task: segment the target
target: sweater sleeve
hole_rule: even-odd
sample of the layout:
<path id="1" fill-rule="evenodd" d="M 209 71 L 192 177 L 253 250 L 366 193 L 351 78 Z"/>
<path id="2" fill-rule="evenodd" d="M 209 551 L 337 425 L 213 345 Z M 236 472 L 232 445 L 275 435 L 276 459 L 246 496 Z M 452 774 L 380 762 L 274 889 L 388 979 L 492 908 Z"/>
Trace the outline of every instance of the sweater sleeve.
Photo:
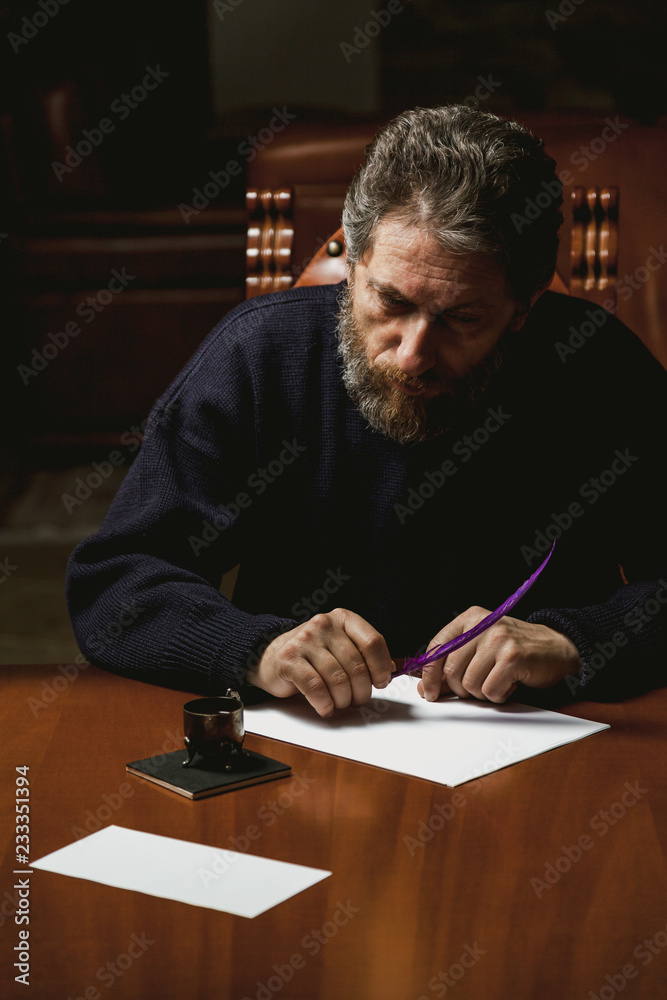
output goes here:
<path id="1" fill-rule="evenodd" d="M 222 575 L 240 563 L 248 530 L 238 501 L 254 461 L 252 407 L 244 403 L 241 367 L 236 362 L 208 379 L 219 384 L 203 390 L 193 368 L 178 380 L 150 416 L 142 445 L 98 533 L 77 546 L 70 558 L 67 575 L 67 601 L 74 632 L 82 653 L 94 664 L 117 673 L 163 685 L 205 692 L 219 692 L 242 685 L 246 674 L 271 639 L 300 623 L 268 613 L 248 613 L 225 598 L 219 590 Z M 209 369 L 219 359 L 207 357 Z M 215 448 L 205 448 L 203 442 L 215 442 Z M 196 391 L 187 388 L 195 381 Z"/>
<path id="2" fill-rule="evenodd" d="M 571 696 L 585 698 L 622 698 L 666 683 L 667 634 L 667 523 L 664 506 L 664 402 L 667 391 L 667 373 L 637 337 L 612 317 L 607 317 L 604 335 L 593 339 L 562 366 L 573 379 L 571 391 L 590 401 L 587 426 L 582 427 L 582 435 L 592 456 L 598 455 L 597 440 L 606 440 L 621 448 L 614 453 L 633 467 L 626 477 L 607 472 L 582 483 L 577 499 L 582 499 L 582 524 L 588 536 L 595 533 L 595 512 L 599 511 L 599 553 L 604 552 L 612 566 L 622 567 L 626 585 L 617 590 L 615 583 L 585 606 L 544 607 L 527 617 L 532 622 L 544 624 L 568 636 L 580 652 L 581 666 L 578 675 L 565 678 Z M 568 545 L 571 535 L 558 544 Z M 577 561 L 584 570 L 584 556 Z"/>
<path id="3" fill-rule="evenodd" d="M 582 608 L 543 609 L 530 614 L 528 621 L 545 625 L 568 636 L 580 652 L 581 664 L 579 673 L 566 678 L 565 683 L 571 695 L 589 699 L 604 693 L 604 697 L 623 697 L 664 684 L 667 676 L 664 660 L 664 651 L 667 646 L 667 583 L 661 578 L 631 583 L 618 590 L 606 602 Z"/>

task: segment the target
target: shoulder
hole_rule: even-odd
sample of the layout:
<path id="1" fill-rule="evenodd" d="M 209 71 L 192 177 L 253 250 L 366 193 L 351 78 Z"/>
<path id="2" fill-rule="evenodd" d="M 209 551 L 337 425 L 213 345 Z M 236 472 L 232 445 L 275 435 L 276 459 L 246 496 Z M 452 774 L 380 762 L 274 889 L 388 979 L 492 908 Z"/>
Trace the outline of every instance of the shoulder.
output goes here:
<path id="1" fill-rule="evenodd" d="M 206 381 L 223 372 L 241 377 L 243 371 L 250 371 L 270 365 L 274 369 L 284 364 L 292 367 L 321 349 L 335 355 L 337 304 L 342 284 L 294 288 L 255 297 L 240 304 L 227 313 L 205 338 L 170 387 L 171 392 L 176 391 L 185 383 Z"/>
<path id="2" fill-rule="evenodd" d="M 622 439 L 630 425 L 642 428 L 646 435 L 654 436 L 662 422 L 661 413 L 667 393 L 667 372 L 638 336 L 610 312 L 588 300 L 557 293 L 545 293 L 536 304 L 520 333 L 513 352 L 512 385 L 534 408 L 592 428 L 591 435 L 599 434 L 604 426 L 606 434 Z"/>
<path id="3" fill-rule="evenodd" d="M 214 341 L 221 336 L 242 339 L 246 336 L 279 335 L 287 331 L 306 332 L 329 328 L 338 311 L 337 303 L 342 284 L 335 285 L 305 286 L 257 296 L 237 306 L 227 314 L 213 330 L 208 339 Z"/>
<path id="4" fill-rule="evenodd" d="M 667 380 L 667 373 L 636 334 L 616 317 L 613 300 L 609 300 L 607 309 L 586 299 L 554 292 L 545 292 L 537 302 L 524 326 L 525 336 L 544 357 L 550 356 L 556 364 L 565 368 L 572 374 L 579 372 L 585 377 L 594 373 L 618 371 L 626 380 L 634 371 L 658 382 Z"/>
<path id="5" fill-rule="evenodd" d="M 341 284 L 301 287 L 255 297 L 234 308 L 212 330 L 161 397 L 158 410 L 179 413 L 170 425 L 199 450 L 208 451 L 213 436 L 210 425 L 232 427 L 250 435 L 258 414 L 271 414 L 277 424 L 287 411 L 302 412 L 310 385 L 333 391 L 340 381 L 337 375 L 337 303 Z"/>

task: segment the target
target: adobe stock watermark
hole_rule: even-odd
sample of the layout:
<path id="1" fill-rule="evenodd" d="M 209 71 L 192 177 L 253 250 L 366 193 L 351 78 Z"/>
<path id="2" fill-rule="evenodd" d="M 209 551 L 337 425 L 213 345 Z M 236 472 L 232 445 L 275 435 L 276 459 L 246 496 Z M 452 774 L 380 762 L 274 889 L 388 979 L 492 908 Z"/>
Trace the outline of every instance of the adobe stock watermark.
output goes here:
<path id="1" fill-rule="evenodd" d="M 293 776 L 287 787 L 283 787 L 276 796 L 262 803 L 256 814 L 258 823 L 248 824 L 244 832 L 238 835 L 230 835 L 227 839 L 230 847 L 221 849 L 214 854 L 209 867 L 200 867 L 197 872 L 202 885 L 207 889 L 222 877 L 237 860 L 241 854 L 247 850 L 262 837 L 265 828 L 271 827 L 316 783 L 317 779 L 305 772 Z"/>
<path id="2" fill-rule="evenodd" d="M 371 724 L 379 720 L 392 705 L 394 701 L 377 696 L 373 696 L 371 701 L 358 707 L 358 711 L 362 721 L 366 724 Z M 404 674 L 395 678 L 392 682 L 392 692 L 399 694 L 404 694 L 410 691 L 412 686 L 412 681 L 410 675 Z M 425 652 L 428 644 L 425 644 L 419 653 Z"/>
<path id="3" fill-rule="evenodd" d="M 557 12 L 550 9 L 545 10 L 545 17 L 552 31 L 555 31 L 557 26 L 567 20 L 586 0 L 561 0 Z"/>
<path id="4" fill-rule="evenodd" d="M 633 807 L 648 793 L 648 789 L 641 787 L 639 781 L 633 783 L 625 782 L 622 793 L 610 806 L 596 813 L 589 821 L 589 829 L 597 834 L 598 841 L 594 840 L 587 832 L 579 836 L 574 844 L 561 846 L 561 854 L 554 860 L 545 862 L 542 878 L 532 877 L 528 883 L 539 900 L 546 891 L 551 889 L 583 858 L 585 853 L 590 851 L 600 839 L 604 838 Z"/>
<path id="5" fill-rule="evenodd" d="M 553 542 L 557 540 L 571 527 L 573 523 L 584 515 L 586 509 L 577 501 L 573 501 L 568 506 L 565 512 L 559 513 L 551 511 L 551 520 L 545 528 L 536 530 L 532 545 L 521 545 L 521 553 L 529 568 L 535 560 L 543 557 L 549 550 Z M 584 482 L 579 489 L 579 496 L 592 506 L 616 484 L 640 458 L 631 454 L 628 447 L 622 451 L 617 448 L 609 467 Z"/>
<path id="6" fill-rule="evenodd" d="M 612 1000 L 623 991 L 630 981 L 638 977 L 640 970 L 634 962 L 626 962 L 617 972 L 605 975 L 605 983 L 595 991 L 590 989 L 587 1000 Z M 667 948 L 667 926 L 657 930 L 651 938 L 645 938 L 634 947 L 632 956 L 640 962 L 643 967 L 647 966 Z"/>
<path id="7" fill-rule="evenodd" d="M 180 408 L 180 401 L 176 400 L 171 405 L 162 407 L 156 407 L 149 417 L 121 434 L 120 441 L 126 452 L 114 448 L 104 461 L 91 463 L 93 471 L 84 476 L 76 476 L 73 482 L 72 493 L 61 493 L 61 501 L 70 515 L 88 499 L 113 473 L 115 468 L 122 467 L 140 448 L 143 434 L 150 419 L 152 427 L 167 425 L 172 417 Z"/>
<path id="8" fill-rule="evenodd" d="M 290 631 L 294 626 L 291 625 L 287 628 L 279 628 L 270 630 L 264 634 L 261 640 L 248 654 L 243 662 L 234 669 L 230 682 L 232 686 L 244 683 L 248 672 L 258 665 L 266 650 L 273 640 L 279 636 L 285 634 L 285 631 Z"/>
<path id="9" fill-rule="evenodd" d="M 35 348 L 31 350 L 32 361 L 17 366 L 17 372 L 26 387 L 30 379 L 38 375 L 69 346 L 72 340 L 82 334 L 82 328 L 78 322 L 69 319 L 64 325 L 63 329 L 55 332 L 49 332 L 41 350 Z M 112 268 L 111 277 L 104 288 L 99 289 L 95 295 L 88 296 L 77 305 L 74 313 L 83 319 L 86 324 L 91 324 L 102 311 L 121 293 L 127 288 L 130 282 L 136 279 L 135 275 L 128 274 L 124 266 L 121 271 Z"/>
<path id="10" fill-rule="evenodd" d="M 576 176 L 568 169 L 557 170 L 558 180 L 543 181 L 534 197 L 526 197 L 522 213 L 514 211 L 510 217 L 518 235 L 556 201 L 560 199 L 563 188 L 572 185 Z M 607 117 L 600 135 L 595 137 L 586 145 L 581 146 L 570 154 L 569 161 L 579 172 L 585 171 L 589 165 L 602 155 L 610 143 L 614 142 L 630 126 L 630 122 L 622 122 L 618 114 L 614 119 Z"/>
<path id="11" fill-rule="evenodd" d="M 483 101 L 494 94 L 496 90 L 502 86 L 502 82 L 494 80 L 491 73 L 486 78 L 480 75 L 477 78 L 478 83 L 473 92 L 465 97 L 460 103 L 472 107 L 477 107 Z"/>
<path id="12" fill-rule="evenodd" d="M 409 487 L 405 503 L 394 503 L 393 508 L 400 523 L 404 524 L 407 518 L 413 515 L 424 506 L 424 503 L 446 484 L 448 478 L 453 477 L 458 471 L 458 465 L 450 458 L 444 460 L 439 468 L 426 472 L 423 481 L 416 487 Z M 467 463 L 505 424 L 511 418 L 511 414 L 505 413 L 501 404 L 496 408 L 488 407 L 485 421 L 470 434 L 466 434 L 452 446 L 452 454 L 461 459 L 462 464 Z"/>
<path id="13" fill-rule="evenodd" d="M 586 310 L 587 319 L 582 322 L 578 328 L 572 325 L 568 328 L 570 335 L 566 343 L 556 340 L 554 347 L 560 360 L 564 363 L 591 339 L 605 324 L 610 314 L 615 316 L 619 308 L 614 299 L 607 299 L 601 307 Z M 648 256 L 643 265 L 639 265 L 630 276 L 627 272 L 623 278 L 614 283 L 613 289 L 624 302 L 628 301 L 636 291 L 649 281 L 653 274 L 660 270 L 667 259 L 667 254 L 662 243 L 659 248 L 650 247 Z"/>
<path id="14" fill-rule="evenodd" d="M 322 606 L 327 603 L 329 597 L 334 595 L 340 590 L 344 583 L 350 580 L 349 576 L 344 574 L 340 566 L 336 570 L 328 569 L 320 587 L 315 589 L 309 597 L 303 596 L 292 606 L 291 613 L 297 620 L 304 622 L 317 613 Z"/>
<path id="15" fill-rule="evenodd" d="M 17 889 L 12 895 L 5 889 L 0 907 L 0 927 L 4 926 L 8 919 L 14 920 L 15 915 L 18 913 L 20 898 Z"/>
<path id="16" fill-rule="evenodd" d="M 369 11 L 369 20 L 362 26 L 355 26 L 352 42 L 341 42 L 339 46 L 345 61 L 349 64 L 354 56 L 359 54 L 370 44 L 371 40 L 379 35 L 380 31 L 388 25 L 396 15 L 400 14 L 404 9 L 403 3 L 398 0 L 389 0 L 385 7 L 378 11 Z"/>
<path id="17" fill-rule="evenodd" d="M 649 253 L 643 265 L 639 265 L 631 275 L 627 274 L 613 286 L 623 301 L 628 301 L 634 293 L 650 280 L 651 276 L 661 268 L 667 260 L 667 254 L 664 249 L 664 245 L 662 243 L 659 248 L 649 247 Z M 607 310 L 614 313 L 615 309 L 611 308 Z"/>
<path id="18" fill-rule="evenodd" d="M 300 947 L 306 952 L 306 956 L 300 951 L 295 951 L 284 964 L 274 964 L 272 968 L 273 974 L 268 977 L 266 981 L 258 980 L 252 997 L 247 994 L 241 1000 L 270 1000 L 282 990 L 284 986 L 294 978 L 295 974 L 306 966 L 308 957 L 314 957 L 362 910 L 348 898 L 345 902 L 338 900 L 334 912 L 320 927 L 311 929 L 301 940 Z"/>
<path id="19" fill-rule="evenodd" d="M 226 14 L 234 12 L 245 0 L 213 0 L 213 7 L 220 21 L 223 21 Z"/>
<path id="20" fill-rule="evenodd" d="M 62 183 L 65 175 L 70 174 L 90 156 L 94 149 L 100 146 L 107 135 L 112 134 L 116 128 L 116 123 L 110 118 L 105 116 L 98 122 L 97 126 L 82 130 L 82 137 L 75 146 L 69 145 L 65 148 L 64 162 L 52 161 L 51 166 L 59 182 Z M 131 91 L 123 93 L 111 103 L 109 111 L 123 121 L 146 100 L 148 94 L 156 89 L 166 79 L 170 76 L 169 72 L 161 70 L 159 64 L 154 68 L 146 65 L 146 73 L 141 82 L 132 87 Z"/>
<path id="21" fill-rule="evenodd" d="M 120 611 L 115 621 L 86 638 L 87 648 L 92 651 L 94 655 L 99 657 L 104 648 L 134 626 L 138 618 L 147 610 L 136 605 L 122 604 Z"/>
<path id="22" fill-rule="evenodd" d="M 448 802 L 434 804 L 433 809 L 426 820 L 420 819 L 417 824 L 414 836 L 404 835 L 403 840 L 411 858 L 435 837 L 456 814 L 459 809 L 464 808 L 468 801 L 464 793 L 454 790 Z"/>
<path id="23" fill-rule="evenodd" d="M 616 141 L 623 132 L 630 127 L 630 123 L 621 121 L 620 116 L 616 115 L 613 119 L 608 116 L 604 119 L 605 125 L 600 134 L 589 141 L 587 145 L 582 145 L 570 154 L 569 161 L 578 171 L 582 172 L 586 170 L 588 166 L 602 155 L 610 144 Z M 569 171 L 559 172 L 559 176 L 563 184 L 567 186 L 575 180 Z"/>
<path id="24" fill-rule="evenodd" d="M 487 949 L 482 949 L 476 940 L 472 946 L 467 943 L 462 946 L 462 951 L 457 961 L 453 962 L 446 970 L 442 970 L 429 979 L 428 986 L 430 993 L 439 998 L 445 997 L 450 989 L 463 979 L 469 969 L 473 968 L 482 956 L 487 955 Z M 422 995 L 416 1000 L 431 1000 L 430 996 Z"/>
<path id="25" fill-rule="evenodd" d="M 5 557 L 3 561 L 0 564 L 0 585 L 5 583 L 14 573 L 18 571 L 19 567 L 10 562 L 9 557 Z"/>
<path id="26" fill-rule="evenodd" d="M 126 800 L 134 796 L 135 790 L 131 783 L 125 782 L 120 785 L 117 790 L 102 795 L 100 803 L 92 809 L 85 810 L 82 826 L 72 825 L 71 830 L 72 836 L 77 840 L 101 829 L 123 805 Z"/>
<path id="27" fill-rule="evenodd" d="M 449 803 L 435 804 L 427 820 L 418 820 L 414 836 L 405 835 L 403 839 L 409 854 L 413 856 L 436 836 L 468 801 L 466 794 L 457 790 L 452 793 Z M 512 740 L 512 738 L 500 740 L 496 752 L 482 764 L 480 783 L 474 786 L 470 794 L 477 794 L 482 782 L 490 779 L 490 773 L 508 765 L 520 755 L 523 749 Z M 479 777 L 471 772 L 464 782 Z"/>
<path id="28" fill-rule="evenodd" d="M 273 116 L 266 127 L 261 128 L 255 136 L 247 136 L 238 146 L 236 152 L 242 159 L 230 159 L 222 170 L 208 172 L 208 179 L 201 187 L 195 187 L 192 192 L 191 203 L 179 203 L 178 208 L 184 223 L 189 224 L 192 218 L 209 206 L 212 200 L 218 196 L 229 184 L 233 176 L 239 176 L 243 170 L 243 162 L 252 162 L 259 152 L 272 142 L 277 134 L 283 131 L 288 124 L 296 118 L 296 114 L 288 112 L 287 107 L 283 106 L 282 110 L 273 107 Z"/>
<path id="29" fill-rule="evenodd" d="M 198 535 L 190 535 L 187 540 L 195 556 L 199 555 L 202 549 L 206 549 L 219 538 L 221 533 L 238 520 L 242 510 L 246 510 L 252 505 L 254 498 L 262 495 L 272 483 L 283 474 L 286 468 L 292 465 L 298 457 L 306 451 L 306 447 L 293 438 L 291 442 L 283 438 L 283 447 L 279 454 L 264 467 L 257 468 L 245 481 L 248 489 L 253 491 L 254 497 L 245 490 L 240 491 L 232 501 L 221 505 L 219 509 L 219 516 L 212 521 L 202 520 L 202 532 Z"/>
<path id="30" fill-rule="evenodd" d="M 71 685 L 90 664 L 82 654 L 78 654 L 73 663 L 57 665 L 58 675 L 51 681 L 43 680 L 39 697 L 30 696 L 27 700 L 27 704 L 35 718 L 40 712 L 53 704 L 62 693 L 68 689 Z M 132 605 L 123 605 L 116 620 L 87 639 L 87 646 L 97 657 L 111 643 L 131 627 L 145 610 Z"/>
<path id="31" fill-rule="evenodd" d="M 109 455 L 108 460 L 92 463 L 92 472 L 83 477 L 79 476 L 74 479 L 73 493 L 65 493 L 61 494 L 61 500 L 70 516 L 76 507 L 81 506 L 112 474 L 114 469 L 123 466 L 127 459 L 119 450 L 113 450 Z"/>
<path id="32" fill-rule="evenodd" d="M 587 666 L 589 670 L 596 672 L 604 668 L 617 654 L 619 650 L 627 646 L 629 641 L 628 631 L 634 635 L 639 633 L 648 622 L 657 615 L 661 613 L 667 604 L 667 582 L 661 578 L 658 587 L 652 596 L 648 597 L 643 603 L 625 614 L 623 623 L 627 631 L 619 630 L 603 642 L 597 641 L 595 645 L 595 652 L 589 657 Z M 577 675 L 569 675 L 564 679 L 570 691 L 573 695 L 581 685 L 587 667 L 583 665 Z"/>
<path id="33" fill-rule="evenodd" d="M 169 731 L 165 731 L 166 738 L 159 749 L 152 752 L 149 756 L 150 760 L 159 765 L 163 763 L 168 754 L 181 749 L 185 755 L 184 737 L 182 733 L 180 734 Z"/>
<path id="34" fill-rule="evenodd" d="M 51 681 L 42 681 L 41 698 L 29 696 L 26 702 L 35 718 L 43 710 L 55 702 L 60 694 L 67 689 L 90 664 L 85 659 L 82 654 L 78 654 L 74 663 L 57 665 L 58 675 Z"/>
<path id="35" fill-rule="evenodd" d="M 7 38 L 14 52 L 18 53 L 24 45 L 28 44 L 38 33 L 45 26 L 59 13 L 61 7 L 67 5 L 71 0 L 38 0 L 36 9 L 31 16 L 23 16 L 21 20 L 21 33 L 9 32 Z"/>
<path id="36" fill-rule="evenodd" d="M 139 934 L 133 933 L 126 949 L 114 958 L 98 968 L 95 974 L 95 980 L 107 990 L 111 989 L 118 980 L 125 975 L 135 962 L 145 954 L 149 947 L 156 943 L 153 939 L 148 938 L 146 931 Z M 90 984 L 76 996 L 70 995 L 66 1000 L 101 1000 L 103 995 L 95 984 Z"/>

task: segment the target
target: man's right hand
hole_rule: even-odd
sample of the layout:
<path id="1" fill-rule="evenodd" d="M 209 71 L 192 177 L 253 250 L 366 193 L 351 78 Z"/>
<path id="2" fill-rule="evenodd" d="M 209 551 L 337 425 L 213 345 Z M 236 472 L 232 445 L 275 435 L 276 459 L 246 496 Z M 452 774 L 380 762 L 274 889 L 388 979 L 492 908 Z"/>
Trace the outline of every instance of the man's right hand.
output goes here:
<path id="1" fill-rule="evenodd" d="M 338 709 L 364 704 L 371 698 L 372 687 L 381 688 L 386 687 L 395 668 L 383 636 L 360 616 L 346 609 L 338 609 L 320 614 L 274 639 L 266 649 L 258 665 L 248 672 L 247 682 L 277 697 L 288 697 L 298 692 L 302 693 L 321 717 L 329 717 Z"/>

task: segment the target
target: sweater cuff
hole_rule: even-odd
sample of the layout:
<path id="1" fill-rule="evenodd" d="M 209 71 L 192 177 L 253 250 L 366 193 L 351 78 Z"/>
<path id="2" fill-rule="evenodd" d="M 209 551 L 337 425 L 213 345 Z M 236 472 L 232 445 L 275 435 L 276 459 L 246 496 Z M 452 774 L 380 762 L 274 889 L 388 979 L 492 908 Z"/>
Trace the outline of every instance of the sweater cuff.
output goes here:
<path id="1" fill-rule="evenodd" d="M 528 616 L 527 621 L 531 623 L 541 624 L 567 636 L 576 647 L 580 655 L 581 665 L 578 674 L 567 675 L 564 680 L 571 694 L 576 694 L 580 689 L 588 686 L 595 673 L 590 661 L 595 652 L 591 637 L 584 629 L 580 613 L 574 609 L 542 609 Z"/>
<path id="2" fill-rule="evenodd" d="M 169 650 L 170 667 L 203 675 L 207 678 L 209 688 L 217 690 L 230 688 L 237 691 L 245 685 L 247 673 L 257 663 L 270 643 L 274 638 L 299 626 L 299 621 L 266 614 L 254 616 L 231 605 L 221 615 L 209 607 L 195 607 L 171 642 Z"/>

